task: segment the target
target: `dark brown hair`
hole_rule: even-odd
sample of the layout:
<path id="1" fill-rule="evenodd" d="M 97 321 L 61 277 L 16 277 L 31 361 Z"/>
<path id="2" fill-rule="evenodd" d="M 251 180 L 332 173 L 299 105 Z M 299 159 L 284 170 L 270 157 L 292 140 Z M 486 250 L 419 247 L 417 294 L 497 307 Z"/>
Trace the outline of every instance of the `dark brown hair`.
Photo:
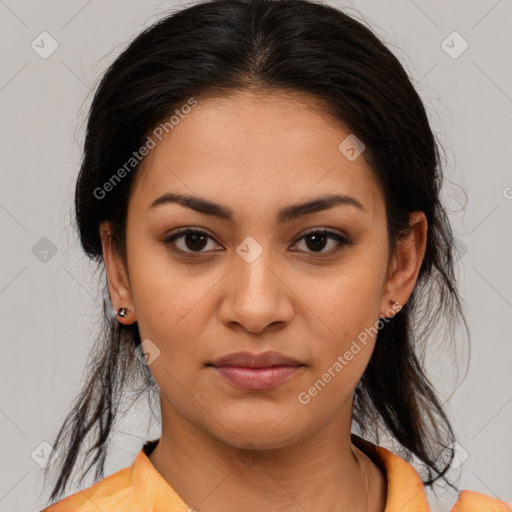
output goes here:
<path id="1" fill-rule="evenodd" d="M 364 157 L 380 182 L 385 197 L 390 247 L 407 232 L 409 212 L 424 211 L 428 222 L 426 251 L 415 289 L 402 310 L 379 331 L 376 347 L 354 397 L 354 419 L 362 435 L 377 440 L 382 432 L 392 435 L 407 456 L 414 456 L 424 465 L 427 485 L 444 476 L 453 458 L 453 431 L 421 362 L 423 349 L 440 323 L 452 327 L 457 319 L 465 322 L 454 276 L 454 241 L 447 214 L 440 201 L 442 172 L 437 143 L 428 122 L 424 106 L 401 64 L 371 30 L 336 8 L 306 0 L 215 0 L 200 3 L 163 18 L 136 37 L 105 72 L 93 98 L 88 118 L 83 158 L 76 186 L 75 206 L 78 232 L 84 251 L 103 268 L 103 261 L 99 225 L 106 220 L 112 223 L 114 242 L 123 256 L 128 198 L 138 167 L 134 166 L 103 198 L 97 193 L 145 142 L 148 133 L 190 99 L 240 90 L 258 90 L 302 93 L 316 99 L 330 115 L 344 123 L 366 146 Z M 82 451 L 88 464 L 81 468 L 82 477 L 96 466 L 95 479 L 102 478 L 108 443 L 124 392 L 129 388 L 144 392 L 159 393 L 147 367 L 133 353 L 141 341 L 136 323 L 125 327 L 114 318 L 105 279 L 104 324 L 91 359 L 88 380 L 59 432 L 54 445 L 62 455 L 51 500 L 62 496 Z M 454 329 L 446 329 L 444 343 L 450 343 Z"/>

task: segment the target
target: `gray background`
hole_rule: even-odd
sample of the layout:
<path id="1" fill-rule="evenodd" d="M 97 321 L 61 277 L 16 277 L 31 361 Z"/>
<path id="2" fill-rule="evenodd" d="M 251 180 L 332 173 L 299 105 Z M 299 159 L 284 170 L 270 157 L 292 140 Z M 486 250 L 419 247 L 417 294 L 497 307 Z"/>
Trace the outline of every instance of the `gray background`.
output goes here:
<path id="1" fill-rule="evenodd" d="M 0 23 L 2 66 L 0 80 L 2 183 L 0 195 L 0 221 L 2 229 L 0 291 L 2 337 L 0 421 L 1 443 L 0 510 L 19 511 L 37 510 L 46 504 L 47 490 L 42 494 L 42 471 L 36 461 L 46 453 L 42 442 L 51 442 L 72 398 L 80 389 L 85 359 L 94 340 L 99 309 L 97 274 L 80 251 L 70 223 L 74 182 L 78 170 L 85 117 L 91 91 L 103 71 L 132 37 L 179 2 L 93 1 L 50 1 L 0 0 Z M 466 379 L 462 382 L 467 360 L 463 342 L 458 343 L 459 376 L 455 375 L 440 346 L 433 347 L 430 365 L 434 382 L 438 384 L 459 439 L 460 486 L 512 501 L 512 390 L 510 373 L 512 288 L 510 220 L 512 205 L 511 145 L 512 141 L 511 1 L 435 1 L 417 0 L 385 1 L 344 2 L 349 12 L 364 19 L 395 52 L 409 72 L 427 106 L 434 128 L 446 152 L 448 185 L 445 192 L 459 247 L 459 275 L 472 337 L 472 352 Z M 130 464 L 146 436 L 146 410 L 135 408 L 117 429 L 107 474 Z M 44 60 L 30 45 L 45 30 L 59 43 L 56 51 Z M 455 30 L 470 46 L 455 59 L 465 43 L 457 35 L 446 38 Z M 467 192 L 467 205 L 459 185 Z"/>

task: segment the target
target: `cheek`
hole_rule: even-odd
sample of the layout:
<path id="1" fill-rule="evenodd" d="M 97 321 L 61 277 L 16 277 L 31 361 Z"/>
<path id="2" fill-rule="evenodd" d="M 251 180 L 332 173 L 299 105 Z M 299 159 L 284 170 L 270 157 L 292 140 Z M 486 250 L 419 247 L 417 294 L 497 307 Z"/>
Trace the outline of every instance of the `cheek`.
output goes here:
<path id="1" fill-rule="evenodd" d="M 303 381 L 301 390 L 297 396 L 298 403 L 308 407 L 308 412 L 319 418 L 332 414 L 333 409 L 337 409 L 353 391 L 357 383 L 364 373 L 375 347 L 377 331 L 377 323 L 373 318 L 371 311 L 365 311 L 362 307 L 339 314 L 331 319 L 331 329 L 338 335 L 328 338 L 320 336 L 312 354 L 313 362 L 308 373 L 308 378 Z"/>
<path id="2" fill-rule="evenodd" d="M 133 297 L 141 339 L 149 339 L 159 347 L 163 356 L 172 353 L 174 357 L 167 362 L 177 367 L 183 361 L 194 361 L 189 354 L 194 351 L 204 329 L 204 318 L 208 292 L 219 279 L 216 275 L 205 274 L 204 280 L 192 275 L 195 269 L 178 268 L 169 264 L 171 258 L 160 249 L 152 251 L 143 251 L 134 246 L 130 248 L 129 270 Z"/>
<path id="3" fill-rule="evenodd" d="M 299 293 L 311 312 L 309 316 L 318 318 L 321 331 L 330 341 L 329 345 L 341 340 L 347 341 L 369 326 L 374 324 L 379 317 L 381 301 L 384 286 L 385 267 L 384 263 L 371 255 L 365 255 L 357 254 L 343 265 L 338 266 L 331 274 L 327 274 L 320 279 L 316 275 L 303 280 Z"/>
<path id="4" fill-rule="evenodd" d="M 364 372 L 374 348 L 379 327 L 379 315 L 386 264 L 369 250 L 363 257 L 362 252 L 345 266 L 337 268 L 333 275 L 321 281 L 310 282 L 309 292 L 302 290 L 307 298 L 307 309 L 315 314 L 309 313 L 310 331 L 318 334 L 312 347 L 312 355 L 315 362 L 312 368 L 312 382 L 318 382 L 310 393 L 322 395 L 321 403 L 333 392 L 341 396 L 348 391 L 351 391 Z M 324 387 L 330 389 L 324 393 Z"/>

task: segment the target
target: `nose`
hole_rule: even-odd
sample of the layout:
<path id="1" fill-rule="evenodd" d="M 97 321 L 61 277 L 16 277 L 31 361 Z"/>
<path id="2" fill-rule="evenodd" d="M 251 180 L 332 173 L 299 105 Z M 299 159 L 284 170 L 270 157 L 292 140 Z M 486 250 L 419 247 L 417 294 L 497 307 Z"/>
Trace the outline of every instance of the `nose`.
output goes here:
<path id="1" fill-rule="evenodd" d="M 268 330 L 272 331 L 282 328 L 292 320 L 294 312 L 293 303 L 293 293 L 280 266 L 268 251 L 263 251 L 257 259 L 251 262 L 245 260 L 237 254 L 234 255 L 234 266 L 227 276 L 223 283 L 223 297 L 218 314 L 221 321 L 227 326 L 233 329 L 244 330 L 254 334 L 260 334 Z"/>

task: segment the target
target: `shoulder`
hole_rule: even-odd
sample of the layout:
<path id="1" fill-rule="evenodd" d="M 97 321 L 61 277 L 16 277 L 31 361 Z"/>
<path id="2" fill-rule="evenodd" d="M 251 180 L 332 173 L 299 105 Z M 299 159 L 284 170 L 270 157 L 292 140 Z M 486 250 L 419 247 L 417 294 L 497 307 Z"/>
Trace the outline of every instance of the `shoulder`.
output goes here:
<path id="1" fill-rule="evenodd" d="M 92 486 L 76 493 L 46 508 L 41 512 L 140 512 L 161 511 L 186 512 L 190 510 L 180 497 L 162 476 L 158 472 L 147 456 L 143 447 L 131 466 L 123 469 L 101 480 Z"/>
<path id="2" fill-rule="evenodd" d="M 512 512 L 512 504 L 500 500 L 477 492 L 465 490 L 460 493 L 459 498 L 455 505 L 452 507 L 451 512 Z"/>
<path id="3" fill-rule="evenodd" d="M 42 512 L 92 512 L 118 510 L 128 511 L 133 510 L 133 506 L 138 507 L 136 501 L 131 484 L 131 468 L 125 468 L 105 478 L 104 478 L 89 488 L 79 491 L 45 508 Z"/>
<path id="4" fill-rule="evenodd" d="M 385 512 L 428 512 L 435 510 L 430 508 L 424 484 L 416 471 L 409 462 L 383 447 L 374 444 L 355 435 L 352 435 L 352 442 L 369 456 L 381 469 L 387 480 L 387 499 Z M 456 503 L 450 508 L 444 503 L 442 510 L 453 512 L 512 512 L 512 504 L 493 497 L 472 491 L 464 490 L 458 495 Z M 454 495 L 450 504 L 456 500 Z"/>

